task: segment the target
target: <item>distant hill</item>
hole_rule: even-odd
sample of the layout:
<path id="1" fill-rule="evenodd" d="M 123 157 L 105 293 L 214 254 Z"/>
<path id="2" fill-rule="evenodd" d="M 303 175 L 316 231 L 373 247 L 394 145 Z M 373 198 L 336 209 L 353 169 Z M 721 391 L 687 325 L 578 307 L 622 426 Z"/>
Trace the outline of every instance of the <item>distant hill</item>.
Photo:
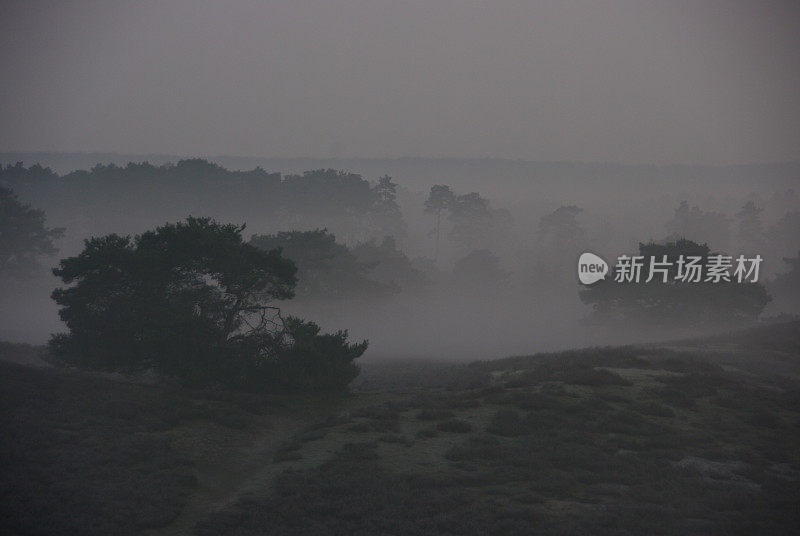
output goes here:
<path id="1" fill-rule="evenodd" d="M 125 165 L 129 162 L 148 162 L 155 165 L 178 161 L 185 158 L 201 157 L 231 170 L 249 170 L 259 166 L 269 172 L 298 173 L 311 169 L 330 168 L 356 172 L 371 180 L 388 173 L 408 189 L 427 190 L 431 185 L 444 182 L 461 190 L 473 190 L 482 191 L 499 186 L 507 186 L 510 198 L 515 196 L 519 187 L 536 186 L 552 181 L 567 185 L 572 182 L 585 188 L 607 188 L 616 183 L 634 183 L 671 189 L 707 185 L 722 181 L 731 184 L 751 183 L 766 187 L 788 187 L 800 183 L 800 162 L 771 163 L 729 166 L 675 165 L 656 166 L 609 163 L 549 162 L 487 158 L 429 158 L 413 157 L 391 158 L 365 158 L 301 157 L 289 158 L 212 155 L 128 154 L 89 152 L 67 153 L 45 152 L 0 152 L 0 164 L 6 165 L 21 161 L 27 166 L 38 163 L 62 174 L 79 169 L 89 169 L 97 164 Z"/>

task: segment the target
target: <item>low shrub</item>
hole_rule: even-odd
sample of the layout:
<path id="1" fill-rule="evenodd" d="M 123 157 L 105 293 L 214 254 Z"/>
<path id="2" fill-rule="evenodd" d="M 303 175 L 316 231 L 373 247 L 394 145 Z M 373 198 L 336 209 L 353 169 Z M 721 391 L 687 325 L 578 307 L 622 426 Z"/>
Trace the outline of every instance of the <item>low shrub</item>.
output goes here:
<path id="1" fill-rule="evenodd" d="M 471 433 L 473 430 L 473 426 L 469 423 L 462 420 L 456 419 L 449 419 L 451 420 L 444 421 L 437 424 L 437 429 L 442 432 L 459 433 Z"/>
<path id="2" fill-rule="evenodd" d="M 487 431 L 493 434 L 503 436 L 517 436 L 522 435 L 528 432 L 527 426 L 519 414 L 515 411 L 507 409 L 501 409 L 496 412 L 487 427 Z"/>

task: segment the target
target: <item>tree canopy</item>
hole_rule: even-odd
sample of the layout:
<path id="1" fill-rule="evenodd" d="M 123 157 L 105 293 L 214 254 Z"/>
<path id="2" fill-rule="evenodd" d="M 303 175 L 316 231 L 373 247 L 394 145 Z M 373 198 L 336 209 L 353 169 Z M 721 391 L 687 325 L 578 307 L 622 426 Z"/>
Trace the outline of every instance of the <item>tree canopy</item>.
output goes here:
<path id="1" fill-rule="evenodd" d="M 143 219 L 136 212 L 126 210 L 133 197 L 143 206 L 148 206 L 164 221 L 172 220 L 178 206 L 182 213 L 203 213 L 226 219 L 248 213 L 248 221 L 270 229 L 308 229 L 328 227 L 349 244 L 390 235 L 402 241 L 406 231 L 406 225 L 396 200 L 397 186 L 388 175 L 371 182 L 356 173 L 332 169 L 316 169 L 297 174 L 270 173 L 259 167 L 245 171 L 230 170 L 204 159 L 187 159 L 158 166 L 145 162 L 128 164 L 124 166 L 98 164 L 89 170 L 78 170 L 62 175 L 37 165 L 26 168 L 20 163 L 0 168 L 0 183 L 7 183 L 18 192 L 35 199 L 51 213 L 79 214 L 88 220 L 87 235 L 93 230 L 106 229 L 112 221 L 116 229 L 120 222 L 129 222 L 130 228 L 143 228 L 152 218 Z"/>
<path id="2" fill-rule="evenodd" d="M 357 259 L 370 267 L 369 274 L 370 278 L 397 291 L 418 291 L 427 288 L 429 281 L 427 275 L 397 247 L 397 243 L 393 237 L 387 236 L 379 243 L 373 240 L 357 245 L 350 249 Z"/>
<path id="3" fill-rule="evenodd" d="M 424 203 L 424 213 L 434 215 L 436 219 L 432 233 L 436 241 L 435 257 L 438 259 L 441 221 L 441 215 L 443 211 L 447 212 L 450 225 L 449 237 L 453 243 L 463 250 L 470 251 L 488 246 L 506 233 L 513 225 L 513 218 L 507 210 L 501 209 L 492 209 L 488 200 L 476 192 L 458 195 L 448 185 L 434 185 L 430 190 L 427 198 Z"/>
<path id="4" fill-rule="evenodd" d="M 29 205 L 21 203 L 13 191 L 0 185 L 0 279 L 29 277 L 40 267 L 39 260 L 42 256 L 49 256 L 54 254 L 58 251 L 53 241 L 64 235 L 64 228 L 46 228 L 44 212 L 33 208 Z"/>
<path id="5" fill-rule="evenodd" d="M 190 218 L 183 222 L 165 225 L 132 238 L 112 235 L 86 240 L 83 253 L 63 260 L 53 273 L 70 286 L 53 291 L 53 299 L 62 307 L 59 313 L 70 332 L 52 337 L 50 348 L 66 362 L 95 369 L 126 371 L 151 369 L 198 383 L 216 381 L 236 386 L 263 387 L 307 383 L 311 380 L 289 377 L 278 367 L 302 348 L 316 349 L 316 360 L 325 360 L 327 369 L 338 369 L 342 374 L 327 375 L 326 383 L 349 382 L 352 377 L 352 360 L 364 351 L 367 343 L 347 344 L 345 331 L 333 336 L 321 335 L 317 326 L 294 318 L 282 319 L 270 302 L 293 297 L 297 267 L 277 249 L 265 251 L 242 241 L 243 226 L 221 224 L 208 218 Z"/>
<path id="6" fill-rule="evenodd" d="M 378 181 L 371 189 L 372 203 L 368 211 L 371 227 L 378 229 L 383 232 L 385 236 L 389 236 L 395 239 L 403 239 L 406 234 L 406 224 L 403 218 L 402 212 L 397 202 L 397 184 L 393 182 L 391 176 L 385 175 L 378 179 Z"/>
<path id="7" fill-rule="evenodd" d="M 372 279 L 369 275 L 375 263 L 363 262 L 346 246 L 337 242 L 335 236 L 326 229 L 319 229 L 312 231 L 296 231 L 282 232 L 272 235 L 254 235 L 249 243 L 263 250 L 279 249 L 296 262 L 298 269 L 298 280 L 297 289 L 298 297 L 309 298 L 344 298 L 380 296 L 392 291 L 392 287 Z"/>

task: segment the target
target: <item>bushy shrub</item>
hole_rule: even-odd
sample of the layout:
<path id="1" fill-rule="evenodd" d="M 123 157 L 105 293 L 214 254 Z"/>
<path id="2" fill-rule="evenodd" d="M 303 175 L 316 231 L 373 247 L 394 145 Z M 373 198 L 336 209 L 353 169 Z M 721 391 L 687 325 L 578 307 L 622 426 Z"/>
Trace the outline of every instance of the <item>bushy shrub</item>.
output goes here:
<path id="1" fill-rule="evenodd" d="M 296 318 L 281 319 L 278 309 L 269 305 L 269 299 L 285 299 L 293 297 L 296 269 L 292 261 L 281 256 L 280 250 L 265 251 L 243 242 L 241 234 L 245 226 L 223 225 L 207 218 L 189 218 L 184 222 L 165 225 L 132 238 L 113 235 L 87 240 L 84 251 L 77 256 L 63 259 L 53 273 L 70 286 L 53 291 L 53 299 L 62 307 L 59 313 L 70 332 L 53 336 L 49 349 L 65 362 L 87 368 L 127 372 L 152 369 L 194 384 L 220 383 L 239 388 L 311 390 L 342 389 L 359 373 L 353 361 L 366 350 L 367 343 L 348 344 L 346 331 L 321 335 L 319 325 Z"/>
<path id="2" fill-rule="evenodd" d="M 343 389 L 358 376 L 360 369 L 353 361 L 363 354 L 367 347 L 367 341 L 352 344 L 347 342 L 348 331 L 341 331 L 331 334 L 321 334 L 318 324 L 290 316 L 286 321 L 286 331 L 292 342 L 282 348 L 272 358 L 262 362 L 256 362 L 250 383 L 258 385 L 272 385 L 276 388 L 290 391 L 339 390 Z"/>

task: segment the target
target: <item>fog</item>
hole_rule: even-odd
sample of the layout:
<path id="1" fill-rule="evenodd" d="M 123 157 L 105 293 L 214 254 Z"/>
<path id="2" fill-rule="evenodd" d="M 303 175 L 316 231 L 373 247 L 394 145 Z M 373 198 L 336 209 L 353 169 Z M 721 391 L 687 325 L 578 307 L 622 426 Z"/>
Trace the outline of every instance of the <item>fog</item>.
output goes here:
<path id="1" fill-rule="evenodd" d="M 186 160 L 164 165 L 108 165 L 59 175 L 10 163 L 33 158 L 62 168 L 82 155 L 5 154 L 3 179 L 23 200 L 46 212 L 48 226 L 67 228 L 57 255 L 44 261 L 39 275 L 4 287 L 2 338 L 43 344 L 52 332 L 63 331 L 49 294 L 60 282 L 45 271 L 62 257 L 79 254 L 85 238 L 113 233 L 134 234 L 193 215 L 211 216 L 221 222 L 246 223 L 245 238 L 273 235 L 263 248 L 279 247 L 300 266 L 297 298 L 276 304 L 284 311 L 317 321 L 326 330 L 348 329 L 353 339 L 370 339 L 370 349 L 364 359 L 430 357 L 450 360 L 483 358 L 592 345 L 660 340 L 726 329 L 734 324 L 681 325 L 670 321 L 600 325 L 587 322 L 592 307 L 581 301 L 576 262 L 581 252 L 592 251 L 613 264 L 618 255 L 637 255 L 639 242 L 663 242 L 681 237 L 709 244 L 712 250 L 732 255 L 759 254 L 764 258 L 760 278 L 774 297 L 761 314 L 762 319 L 800 311 L 796 295 L 774 285 L 775 279 L 792 268 L 782 259 L 796 257 L 800 249 L 798 164 L 714 167 L 541 164 L 523 161 L 438 159 L 359 160 L 315 159 L 227 159 L 227 165 L 262 165 L 273 173 L 258 167 L 234 172 L 204 160 Z M 324 229 L 363 264 L 311 267 L 306 250 L 293 250 L 274 237 L 279 232 Z M 475 192 L 488 205 L 483 212 L 458 217 L 454 211 L 441 216 L 438 253 L 435 234 L 435 215 L 425 211 L 426 198 L 434 184 L 447 184 L 457 196 Z M 392 173 L 399 215 L 374 214 L 359 198 L 376 190 L 379 169 Z M 751 200 L 757 209 L 758 237 L 749 237 L 742 208 Z M 294 172 L 313 169 L 367 169 L 372 175 L 330 171 Z M 126 161 L 136 156 L 94 155 L 86 158 Z M 363 271 L 355 280 L 342 272 Z M 323 250 L 319 257 L 341 255 Z M 380 246 L 389 234 L 394 241 Z"/>
<path id="2" fill-rule="evenodd" d="M 800 312 L 800 306 L 782 278 L 800 249 L 799 212 L 800 82 L 798 8 L 793 2 L 365 2 L 348 0 L 325 2 L 78 2 L 74 3 L 6 2 L 0 20 L 0 164 L 5 166 L 0 182 L 45 215 L 48 227 L 65 227 L 56 255 L 44 258 L 36 275 L 2 283 L 0 339 L 39 343 L 63 328 L 49 295 L 60 282 L 47 271 L 63 257 L 79 254 L 86 238 L 114 233 L 134 234 L 193 215 L 246 225 L 245 238 L 325 228 L 363 264 L 364 278 L 341 292 L 308 290 L 280 307 L 318 322 L 327 330 L 348 329 L 352 338 L 371 340 L 366 359 L 393 357 L 481 358 L 590 345 L 666 339 L 730 327 L 725 322 L 686 326 L 669 323 L 598 325 L 589 323 L 592 307 L 581 300 L 575 265 L 580 252 L 593 251 L 612 264 L 619 255 L 636 255 L 640 243 L 687 238 L 729 255 L 762 255 L 761 280 L 774 299 L 751 321 Z M 434 185 L 447 185 L 463 203 L 438 215 L 425 207 Z M 385 174 L 392 177 L 397 213 L 368 205 Z M 319 186 L 335 179 L 343 187 Z"/>

